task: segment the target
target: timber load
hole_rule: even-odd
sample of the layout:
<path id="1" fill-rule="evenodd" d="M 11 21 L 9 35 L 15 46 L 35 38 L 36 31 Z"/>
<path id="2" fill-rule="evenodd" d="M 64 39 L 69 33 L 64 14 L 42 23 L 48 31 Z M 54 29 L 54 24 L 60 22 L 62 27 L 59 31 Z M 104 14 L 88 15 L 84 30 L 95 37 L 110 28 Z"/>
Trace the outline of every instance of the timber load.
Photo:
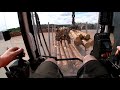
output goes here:
<path id="1" fill-rule="evenodd" d="M 56 32 L 56 37 L 55 35 L 56 41 L 68 40 L 67 41 L 69 42 L 67 43 L 71 43 L 71 42 L 69 34 L 69 30 L 67 29 L 57 29 Z"/>
<path id="2" fill-rule="evenodd" d="M 86 48 L 88 48 L 93 45 L 93 41 L 90 37 L 90 34 L 88 34 L 78 30 L 70 30 L 69 35 L 72 39 L 73 37 L 73 41 L 76 46 L 82 45 Z"/>
<path id="3" fill-rule="evenodd" d="M 80 35 L 78 35 L 72 30 L 70 30 L 69 35 L 71 38 L 72 39 L 73 39 L 75 45 L 77 45 L 77 46 L 81 44 L 82 42 L 81 38 L 78 36 Z"/>
<path id="4" fill-rule="evenodd" d="M 89 40 L 90 38 L 90 34 L 88 34 L 78 30 L 75 30 L 75 32 L 78 36 L 79 35 L 80 38 L 82 39 Z"/>

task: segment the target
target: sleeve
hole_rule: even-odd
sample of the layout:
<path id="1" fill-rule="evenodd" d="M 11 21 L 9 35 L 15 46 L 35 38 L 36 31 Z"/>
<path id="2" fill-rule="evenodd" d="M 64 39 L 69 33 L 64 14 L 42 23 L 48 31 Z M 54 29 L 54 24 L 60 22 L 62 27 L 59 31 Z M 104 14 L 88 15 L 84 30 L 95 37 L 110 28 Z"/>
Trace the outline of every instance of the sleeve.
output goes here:
<path id="1" fill-rule="evenodd" d="M 38 67 L 35 72 L 31 77 L 32 78 L 60 78 L 61 77 L 61 73 L 59 72 L 61 72 L 58 66 L 52 62 L 50 61 L 46 61 L 42 63 L 38 66 Z"/>

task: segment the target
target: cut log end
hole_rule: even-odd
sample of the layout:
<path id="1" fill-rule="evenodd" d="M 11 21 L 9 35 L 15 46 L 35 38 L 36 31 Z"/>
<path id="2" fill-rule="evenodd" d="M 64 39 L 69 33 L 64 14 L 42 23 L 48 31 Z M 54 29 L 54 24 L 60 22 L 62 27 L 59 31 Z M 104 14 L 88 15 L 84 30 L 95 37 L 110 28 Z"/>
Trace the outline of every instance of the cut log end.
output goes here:
<path id="1" fill-rule="evenodd" d="M 81 34 L 79 35 L 80 39 L 83 39 L 83 35 Z"/>
<path id="2" fill-rule="evenodd" d="M 91 45 L 91 43 L 85 40 L 82 40 L 82 44 L 85 48 L 89 48 Z"/>
<path id="3" fill-rule="evenodd" d="M 90 38 L 90 35 L 88 33 L 84 38 L 87 40 L 91 39 Z"/>
<path id="4" fill-rule="evenodd" d="M 81 45 L 82 41 L 78 36 L 74 41 L 74 43 L 76 46 Z"/>

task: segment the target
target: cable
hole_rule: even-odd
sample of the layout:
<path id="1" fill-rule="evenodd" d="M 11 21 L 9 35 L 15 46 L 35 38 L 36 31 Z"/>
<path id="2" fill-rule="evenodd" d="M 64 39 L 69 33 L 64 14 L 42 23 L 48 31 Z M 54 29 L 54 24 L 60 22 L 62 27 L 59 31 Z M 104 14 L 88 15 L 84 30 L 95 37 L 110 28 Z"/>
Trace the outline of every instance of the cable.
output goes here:
<path id="1" fill-rule="evenodd" d="M 45 49 L 44 48 L 40 37 L 39 26 L 37 21 L 37 17 L 36 20 L 37 27 L 38 31 L 37 29 L 38 33 L 38 37 L 40 42 L 40 44 L 43 50 L 44 55 L 46 55 Z"/>
<path id="2" fill-rule="evenodd" d="M 37 13 L 35 11 L 35 14 L 39 27 L 40 28 L 41 32 L 45 45 L 48 52 L 49 56 L 51 56 L 51 54 L 49 50 L 44 36 L 40 23 L 39 18 Z"/>

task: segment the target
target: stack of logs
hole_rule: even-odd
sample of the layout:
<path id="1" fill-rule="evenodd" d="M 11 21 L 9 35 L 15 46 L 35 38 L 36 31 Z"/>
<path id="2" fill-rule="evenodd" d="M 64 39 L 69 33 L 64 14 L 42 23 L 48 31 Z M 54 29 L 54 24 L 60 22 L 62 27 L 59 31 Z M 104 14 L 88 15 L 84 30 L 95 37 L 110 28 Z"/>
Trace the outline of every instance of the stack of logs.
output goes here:
<path id="1" fill-rule="evenodd" d="M 73 39 L 75 45 L 77 46 L 82 45 L 86 48 L 90 48 L 88 47 L 93 46 L 93 41 L 90 37 L 90 35 L 78 30 L 70 30 L 69 35 L 71 38 L 72 39 Z"/>
<path id="2" fill-rule="evenodd" d="M 55 48 L 54 48 L 55 50 L 57 59 L 75 58 L 78 58 L 82 60 L 84 56 L 82 55 L 81 54 L 77 48 L 75 47 L 81 45 L 82 45 L 86 48 L 91 47 L 89 46 L 93 45 L 93 41 L 90 37 L 90 35 L 85 33 L 78 30 L 62 29 L 57 29 L 55 35 Z M 60 70 L 64 70 L 62 71 L 67 73 L 68 72 L 74 73 L 73 72 L 77 72 L 78 69 L 82 66 L 82 62 L 75 60 L 73 61 L 59 61 L 57 62 L 58 66 L 62 69 Z M 71 70 L 72 70 L 74 71 L 71 72 Z"/>
<path id="3" fill-rule="evenodd" d="M 77 58 L 82 59 L 83 58 L 79 52 L 76 48 L 75 45 L 74 46 L 71 42 L 71 37 L 69 36 L 70 30 L 68 29 L 57 29 L 55 35 L 55 44 L 56 42 L 55 46 L 56 50 L 54 51 L 58 51 L 57 52 L 56 56 L 57 54 L 57 59 L 62 59 L 73 58 Z M 68 72 L 74 73 L 72 72 L 77 72 L 77 71 L 80 67 L 82 62 L 78 60 L 73 60 L 75 61 L 59 61 L 57 62 L 58 66 L 62 69 L 60 70 L 64 70 L 62 71 L 67 73 Z"/>
<path id="4" fill-rule="evenodd" d="M 76 46 L 82 45 L 86 48 L 90 48 L 88 47 L 93 46 L 94 41 L 92 41 L 94 40 L 90 38 L 90 35 L 79 30 L 75 30 L 63 29 L 57 29 L 56 32 L 56 36 L 55 37 L 56 41 L 60 41 L 62 44 L 62 40 L 67 40 L 69 45 L 70 44 L 72 39 L 74 43 Z"/>
<path id="5" fill-rule="evenodd" d="M 57 29 L 55 35 L 56 46 L 60 47 L 59 46 L 63 49 L 61 49 L 62 55 L 63 53 L 65 57 L 62 58 L 78 58 L 82 59 L 82 57 L 78 50 L 75 48 L 75 45 L 79 45 L 77 44 L 81 43 L 82 36 L 81 39 L 77 37 L 77 33 L 76 35 L 74 31 L 67 29 Z M 72 39 L 73 36 L 74 38 L 74 40 L 75 44 L 73 44 L 71 43 Z M 88 39 L 91 37 L 89 36 L 86 38 Z M 75 34 L 75 35 L 69 35 L 71 34 Z M 70 52 L 72 55 L 69 55 Z M 59 50 L 57 49 L 57 51 L 61 51 Z M 59 54 L 58 52 L 57 56 Z M 70 50 L 67 50 L 68 49 Z"/>
<path id="6" fill-rule="evenodd" d="M 67 40 L 69 44 L 70 43 L 71 43 L 70 37 L 68 33 L 69 33 L 69 29 L 57 29 L 56 32 L 56 36 L 55 37 L 56 41 L 58 41 L 62 42 L 62 40 Z"/>

